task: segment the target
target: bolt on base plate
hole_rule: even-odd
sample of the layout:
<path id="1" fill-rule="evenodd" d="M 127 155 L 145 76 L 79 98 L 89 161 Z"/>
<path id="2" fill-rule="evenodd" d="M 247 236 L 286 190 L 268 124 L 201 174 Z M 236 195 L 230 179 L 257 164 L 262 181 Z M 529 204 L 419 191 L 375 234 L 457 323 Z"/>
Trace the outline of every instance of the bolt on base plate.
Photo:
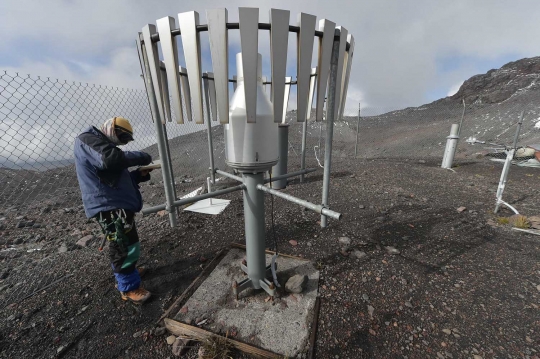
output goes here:
<path id="1" fill-rule="evenodd" d="M 232 286 L 233 293 L 238 301 L 239 293 L 245 290 L 250 288 L 254 288 L 253 282 L 251 278 L 246 278 L 239 282 L 239 283 L 235 281 Z M 274 283 L 269 280 L 265 278 L 258 281 L 261 288 L 267 292 L 269 296 L 273 299 L 275 296 L 276 289 Z M 241 268 L 243 272 L 247 274 L 248 272 L 247 264 L 244 259 L 241 264 Z M 271 278 L 271 265 L 266 267 L 266 276 Z"/>

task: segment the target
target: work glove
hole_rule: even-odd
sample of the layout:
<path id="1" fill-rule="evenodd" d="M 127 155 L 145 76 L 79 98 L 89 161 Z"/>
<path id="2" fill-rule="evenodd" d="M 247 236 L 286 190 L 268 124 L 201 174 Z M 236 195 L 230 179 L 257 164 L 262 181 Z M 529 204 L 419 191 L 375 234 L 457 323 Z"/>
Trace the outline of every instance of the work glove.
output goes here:
<path id="1" fill-rule="evenodd" d="M 152 162 L 152 158 L 151 155 L 145 152 L 140 152 L 143 157 L 140 165 L 147 165 L 151 163 Z"/>
<path id="2" fill-rule="evenodd" d="M 152 161 L 152 157 L 147 153 L 140 151 L 124 151 L 124 155 L 127 162 L 127 166 L 125 167 L 142 166 L 147 165 L 151 163 Z"/>

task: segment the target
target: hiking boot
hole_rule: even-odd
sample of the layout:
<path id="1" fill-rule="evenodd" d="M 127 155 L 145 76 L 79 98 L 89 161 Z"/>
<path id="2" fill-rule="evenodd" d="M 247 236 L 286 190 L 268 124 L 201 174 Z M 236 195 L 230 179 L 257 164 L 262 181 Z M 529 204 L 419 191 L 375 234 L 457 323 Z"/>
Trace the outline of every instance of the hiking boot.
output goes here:
<path id="1" fill-rule="evenodd" d="M 128 300 L 136 304 L 141 304 L 143 303 L 150 298 L 151 294 L 150 292 L 145 289 L 141 287 L 138 287 L 140 288 L 127 292 L 120 292 L 122 300 L 128 301 Z"/>
<path id="2" fill-rule="evenodd" d="M 138 267 L 136 268 L 138 272 L 140 277 L 143 277 L 147 272 L 148 271 L 146 267 Z"/>

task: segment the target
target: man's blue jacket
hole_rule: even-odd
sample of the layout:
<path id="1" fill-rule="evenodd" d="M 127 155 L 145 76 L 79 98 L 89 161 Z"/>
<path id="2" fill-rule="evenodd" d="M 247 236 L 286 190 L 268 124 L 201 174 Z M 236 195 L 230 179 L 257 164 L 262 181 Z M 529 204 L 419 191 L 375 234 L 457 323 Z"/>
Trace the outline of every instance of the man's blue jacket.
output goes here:
<path id="1" fill-rule="evenodd" d="M 100 131 L 94 127 L 89 127 L 75 139 L 74 150 L 76 169 L 86 215 L 89 218 L 96 216 L 99 212 L 119 209 L 123 209 L 138 212 L 142 209 L 142 197 L 140 193 L 138 183 L 150 180 L 150 175 L 142 176 L 138 170 L 129 172 L 128 167 L 151 164 L 152 159 L 150 155 L 144 152 L 136 151 L 122 151 Z"/>

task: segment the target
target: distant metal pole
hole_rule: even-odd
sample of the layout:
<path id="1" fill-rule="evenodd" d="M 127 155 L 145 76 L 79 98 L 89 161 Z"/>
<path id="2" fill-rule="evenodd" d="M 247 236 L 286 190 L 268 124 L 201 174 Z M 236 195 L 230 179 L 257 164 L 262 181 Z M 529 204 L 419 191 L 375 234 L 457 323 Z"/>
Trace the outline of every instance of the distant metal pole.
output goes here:
<path id="1" fill-rule="evenodd" d="M 460 122 L 458 131 L 457 136 L 459 137 L 461 133 L 462 125 L 464 118 L 466 107 L 465 101 L 463 98 L 463 107 L 462 116 Z"/>
<path id="2" fill-rule="evenodd" d="M 355 147 L 355 157 L 357 157 L 358 143 L 359 130 L 360 116 L 360 111 L 361 105 L 359 101 L 358 115 L 357 122 L 357 129 Z"/>
<path id="3" fill-rule="evenodd" d="M 458 144 L 460 138 L 462 127 L 463 122 L 466 109 L 466 106 L 464 98 L 462 101 L 463 105 L 463 109 L 461 118 L 456 136 L 457 136 L 453 150 L 452 154 L 449 155 L 449 157 L 452 156 L 452 162 L 454 158 L 457 150 Z M 451 168 L 451 164 L 450 162 L 450 167 L 442 167 L 445 168 Z"/>
<path id="4" fill-rule="evenodd" d="M 304 170 L 306 166 L 306 151 L 307 131 L 307 118 L 303 123 L 302 127 L 303 127 L 302 137 L 301 158 L 301 170 Z M 303 183 L 304 181 L 304 175 L 303 173 L 300 177 L 300 182 Z"/>
<path id="5" fill-rule="evenodd" d="M 335 107 L 337 106 L 336 96 L 337 84 L 337 76 L 340 41 L 334 41 L 333 46 L 329 79 L 328 92 L 328 99 L 326 113 L 326 127 L 327 129 L 325 145 L 325 154 L 323 178 L 322 203 L 323 208 L 328 206 L 329 191 L 331 168 L 332 148 L 333 132 Z M 327 216 L 321 214 L 321 228 L 327 228 Z"/>
<path id="6" fill-rule="evenodd" d="M 144 64 L 146 79 L 146 87 L 150 101 L 150 107 L 156 130 L 158 152 L 162 161 L 162 172 L 166 201 L 166 209 L 169 213 L 169 219 L 171 227 L 175 228 L 177 224 L 176 219 L 176 209 L 173 205 L 175 199 L 174 195 L 174 191 L 172 187 L 172 177 L 171 168 L 167 154 L 166 143 L 167 140 L 163 129 L 163 125 L 160 118 L 157 106 L 157 100 L 152 82 L 148 60 L 145 47 L 141 47 L 142 57 Z"/>
<path id="7" fill-rule="evenodd" d="M 512 147 L 515 151 L 517 148 L 517 144 L 523 121 L 524 113 L 522 110 L 519 121 L 517 125 L 516 131 Z"/>
<path id="8" fill-rule="evenodd" d="M 452 124 L 451 129 L 450 135 L 447 137 L 447 141 L 442 161 L 441 168 L 446 169 L 452 168 L 453 161 L 457 146 L 457 143 L 459 139 L 458 133 L 459 131 L 459 124 Z"/>

